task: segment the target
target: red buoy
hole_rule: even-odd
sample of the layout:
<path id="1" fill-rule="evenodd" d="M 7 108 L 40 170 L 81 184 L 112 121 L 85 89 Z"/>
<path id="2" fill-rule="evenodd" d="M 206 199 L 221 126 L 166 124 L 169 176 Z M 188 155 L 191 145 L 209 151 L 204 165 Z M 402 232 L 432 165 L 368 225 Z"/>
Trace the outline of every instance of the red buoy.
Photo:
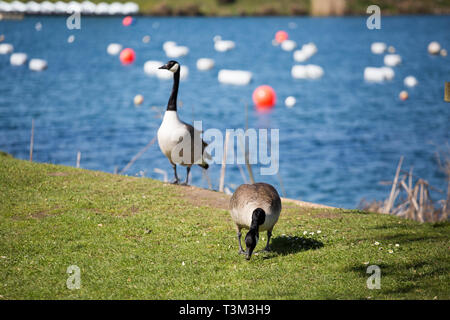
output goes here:
<path id="1" fill-rule="evenodd" d="M 274 106 L 276 102 L 276 94 L 272 87 L 271 87 L 267 85 L 263 85 L 256 88 L 253 93 L 252 98 L 255 105 L 259 110 L 265 110 L 272 109 Z"/>
<path id="2" fill-rule="evenodd" d="M 120 54 L 120 61 L 125 65 L 132 64 L 135 60 L 135 53 L 133 49 L 129 48 L 126 48 L 122 50 Z"/>
<path id="3" fill-rule="evenodd" d="M 123 18 L 122 23 L 125 26 L 130 26 L 133 22 L 133 18 L 131 16 L 127 16 Z"/>
<path id="4" fill-rule="evenodd" d="M 277 43 L 281 43 L 286 40 L 288 39 L 288 33 L 285 31 L 283 30 L 279 30 L 281 31 L 276 32 L 275 37 L 275 39 Z"/>

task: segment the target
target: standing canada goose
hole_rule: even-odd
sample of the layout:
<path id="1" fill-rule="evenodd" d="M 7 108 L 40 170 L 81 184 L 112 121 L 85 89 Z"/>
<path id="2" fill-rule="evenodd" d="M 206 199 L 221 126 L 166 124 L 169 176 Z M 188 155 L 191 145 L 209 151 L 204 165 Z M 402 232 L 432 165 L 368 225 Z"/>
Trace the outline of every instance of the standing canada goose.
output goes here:
<path id="1" fill-rule="evenodd" d="M 157 134 L 159 146 L 162 152 L 169 160 L 173 167 L 175 179 L 173 183 L 178 184 L 179 180 L 177 174 L 176 165 L 187 166 L 187 172 L 186 179 L 184 184 L 188 184 L 189 174 L 191 168 L 193 164 L 197 164 L 204 169 L 208 169 L 209 165 L 204 160 L 204 156 L 210 160 L 210 156 L 204 152 L 207 145 L 201 138 L 201 131 L 194 129 L 194 127 L 180 120 L 177 113 L 177 97 L 179 85 L 180 73 L 180 65 L 178 62 L 171 60 L 158 69 L 166 69 L 174 73 L 174 81 L 171 95 L 168 102 L 167 109 L 164 115 L 163 120 Z M 183 150 L 190 151 L 190 156 L 183 157 Z"/>
<path id="2" fill-rule="evenodd" d="M 269 251 L 269 244 L 273 228 L 278 220 L 281 210 L 281 201 L 279 195 L 274 187 L 266 183 L 257 183 L 253 184 L 243 184 L 238 187 L 231 198 L 230 203 L 230 213 L 233 221 L 236 225 L 239 248 L 239 253 L 246 254 L 246 259 L 249 260 L 256 245 L 259 239 L 259 231 L 267 231 L 268 240 L 264 251 Z M 245 239 L 246 249 L 245 253 L 241 245 L 241 229 L 249 229 Z"/>

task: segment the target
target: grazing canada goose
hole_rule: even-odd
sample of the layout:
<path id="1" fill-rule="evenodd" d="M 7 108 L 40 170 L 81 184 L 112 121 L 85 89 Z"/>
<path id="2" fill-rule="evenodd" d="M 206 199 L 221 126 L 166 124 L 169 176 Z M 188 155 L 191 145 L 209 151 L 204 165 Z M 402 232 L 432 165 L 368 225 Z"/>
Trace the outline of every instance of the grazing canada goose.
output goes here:
<path id="1" fill-rule="evenodd" d="M 230 213 L 233 221 L 236 225 L 239 248 L 239 253 L 246 254 L 246 259 L 249 260 L 256 245 L 259 239 L 259 231 L 267 231 L 268 240 L 264 251 L 269 251 L 269 244 L 273 228 L 279 217 L 281 210 L 281 201 L 279 195 L 274 187 L 266 183 L 257 183 L 253 184 L 243 184 L 238 187 L 231 198 L 230 203 Z M 245 253 L 241 245 L 241 229 L 249 229 L 245 239 L 246 249 Z"/>
<path id="2" fill-rule="evenodd" d="M 186 180 L 184 184 L 188 184 L 189 174 L 190 170 L 193 164 L 197 164 L 204 169 L 208 169 L 209 165 L 204 160 L 204 156 L 208 159 L 212 158 L 204 151 L 207 145 L 201 138 L 201 131 L 194 129 L 194 127 L 180 120 L 177 113 L 177 97 L 179 85 L 180 73 L 180 65 L 178 62 L 171 60 L 158 69 L 166 69 L 174 73 L 174 81 L 171 95 L 168 102 L 167 109 L 164 115 L 163 120 L 157 134 L 159 146 L 162 152 L 169 160 L 173 167 L 175 179 L 173 183 L 178 184 L 179 180 L 177 174 L 176 165 L 178 164 L 187 167 L 187 171 Z M 190 152 L 190 156 L 185 154 L 183 158 L 183 151 Z"/>

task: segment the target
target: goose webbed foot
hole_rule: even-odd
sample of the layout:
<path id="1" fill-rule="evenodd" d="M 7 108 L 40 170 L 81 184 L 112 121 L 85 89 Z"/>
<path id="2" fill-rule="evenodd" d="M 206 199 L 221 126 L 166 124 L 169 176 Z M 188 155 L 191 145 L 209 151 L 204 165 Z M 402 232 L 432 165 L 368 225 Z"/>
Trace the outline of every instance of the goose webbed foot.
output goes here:
<path id="1" fill-rule="evenodd" d="M 177 179 L 175 179 L 171 181 L 171 185 L 172 184 L 178 185 L 179 184 L 179 180 Z"/>

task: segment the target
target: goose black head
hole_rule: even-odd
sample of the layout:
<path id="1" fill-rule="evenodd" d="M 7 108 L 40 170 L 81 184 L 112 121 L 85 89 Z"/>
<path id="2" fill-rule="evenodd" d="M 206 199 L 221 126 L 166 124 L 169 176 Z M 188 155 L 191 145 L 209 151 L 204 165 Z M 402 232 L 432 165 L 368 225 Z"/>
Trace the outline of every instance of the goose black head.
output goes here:
<path id="1" fill-rule="evenodd" d="M 246 250 L 246 260 L 250 260 L 252 254 L 256 246 L 259 239 L 259 226 L 263 224 L 264 224 L 266 215 L 264 210 L 260 208 L 258 208 L 253 211 L 252 216 L 252 220 L 249 232 L 247 233 L 245 238 Z"/>
<path id="2" fill-rule="evenodd" d="M 180 66 L 178 62 L 173 60 L 170 60 L 164 65 L 158 68 L 161 69 L 166 69 L 174 73 L 178 71 Z"/>

